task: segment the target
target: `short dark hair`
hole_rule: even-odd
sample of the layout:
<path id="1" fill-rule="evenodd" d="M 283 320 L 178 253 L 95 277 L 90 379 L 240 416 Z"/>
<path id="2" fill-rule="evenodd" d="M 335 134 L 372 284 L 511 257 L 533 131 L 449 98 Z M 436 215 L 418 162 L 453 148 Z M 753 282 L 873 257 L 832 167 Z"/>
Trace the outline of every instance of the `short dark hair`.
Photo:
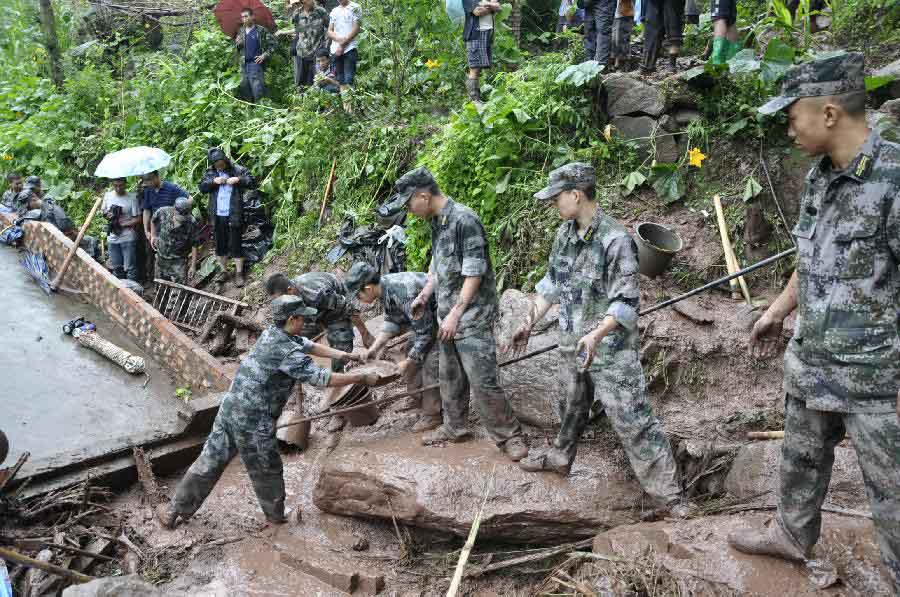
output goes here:
<path id="1" fill-rule="evenodd" d="M 275 273 L 268 277 L 265 282 L 266 293 L 270 296 L 277 294 L 285 294 L 288 290 L 294 286 L 290 279 L 282 273 Z"/>
<path id="2" fill-rule="evenodd" d="M 831 96 L 830 100 L 838 105 L 849 115 L 855 117 L 865 116 L 867 96 L 865 91 L 860 90 L 858 91 L 853 91 L 837 95 Z"/>
<path id="3" fill-rule="evenodd" d="M 582 186 L 576 187 L 584 193 L 588 200 L 593 201 L 595 197 L 596 193 L 596 188 L 594 184 L 589 186 Z"/>
<path id="4" fill-rule="evenodd" d="M 374 272 L 372 276 L 366 283 L 365 285 L 378 285 L 381 283 L 380 280 L 380 275 L 378 272 Z"/>
<path id="5" fill-rule="evenodd" d="M 329 58 L 329 52 L 327 48 L 322 47 L 317 50 L 315 54 L 316 59 L 317 58 Z"/>
<path id="6" fill-rule="evenodd" d="M 6 175 L 6 178 L 7 182 L 11 182 L 18 179 L 22 179 L 22 175 L 18 172 L 11 172 Z"/>
<path id="7" fill-rule="evenodd" d="M 248 14 L 252 16 L 254 13 L 252 8 L 248 7 L 244 7 L 241 11 L 241 15 Z"/>

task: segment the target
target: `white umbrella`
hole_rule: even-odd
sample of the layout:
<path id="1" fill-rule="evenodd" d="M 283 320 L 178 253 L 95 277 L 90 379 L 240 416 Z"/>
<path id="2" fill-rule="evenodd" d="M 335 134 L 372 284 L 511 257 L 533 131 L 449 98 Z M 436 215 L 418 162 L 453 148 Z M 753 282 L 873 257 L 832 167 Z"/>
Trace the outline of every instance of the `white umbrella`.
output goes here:
<path id="1" fill-rule="evenodd" d="M 169 165 L 171 158 L 165 151 L 154 147 L 139 146 L 125 149 L 107 154 L 102 160 L 95 171 L 95 176 L 106 178 L 121 178 L 145 174 L 165 167 Z"/>

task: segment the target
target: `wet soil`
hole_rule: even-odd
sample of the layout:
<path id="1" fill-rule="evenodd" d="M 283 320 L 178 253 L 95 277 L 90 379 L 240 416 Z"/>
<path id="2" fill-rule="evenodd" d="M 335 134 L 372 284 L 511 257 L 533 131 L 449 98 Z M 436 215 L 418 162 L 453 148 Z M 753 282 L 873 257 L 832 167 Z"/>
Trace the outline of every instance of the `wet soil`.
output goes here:
<path id="1" fill-rule="evenodd" d="M 28 450 L 32 461 L 87 448 L 96 443 L 120 439 L 122 445 L 128 445 L 133 438 L 147 434 L 167 434 L 181 430 L 183 423 L 176 415 L 181 404 L 174 397 L 174 387 L 168 375 L 157 362 L 150 360 L 116 324 L 95 307 L 63 294 L 46 295 L 18 262 L 18 253 L 4 246 L 0 251 L 0 285 L 3 289 L 0 312 L 0 379 L 4 384 L 0 423 L 10 442 L 10 462 Z M 96 324 L 100 335 L 126 350 L 145 358 L 149 380 L 143 375 L 131 375 L 104 357 L 78 344 L 76 340 L 62 333 L 63 323 L 81 315 Z"/>

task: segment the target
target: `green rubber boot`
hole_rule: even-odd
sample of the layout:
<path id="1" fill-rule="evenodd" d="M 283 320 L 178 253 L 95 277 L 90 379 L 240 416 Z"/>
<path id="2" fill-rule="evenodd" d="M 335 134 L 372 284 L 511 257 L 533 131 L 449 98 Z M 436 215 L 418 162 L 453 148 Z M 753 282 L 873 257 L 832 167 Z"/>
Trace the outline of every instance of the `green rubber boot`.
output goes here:
<path id="1" fill-rule="evenodd" d="M 724 64 L 727 60 L 728 42 L 725 38 L 719 37 L 713 37 L 713 47 L 710 59 L 710 63 L 717 65 Z"/>
<path id="2" fill-rule="evenodd" d="M 725 61 L 726 62 L 732 58 L 740 52 L 743 48 L 743 47 L 741 42 L 733 42 L 729 40 L 725 40 L 727 45 Z"/>

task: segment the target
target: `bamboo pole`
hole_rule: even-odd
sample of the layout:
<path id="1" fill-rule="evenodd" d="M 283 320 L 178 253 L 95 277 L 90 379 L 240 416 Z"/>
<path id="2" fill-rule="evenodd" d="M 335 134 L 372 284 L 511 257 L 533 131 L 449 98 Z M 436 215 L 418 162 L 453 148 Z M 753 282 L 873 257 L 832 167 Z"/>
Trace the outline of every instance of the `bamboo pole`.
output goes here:
<path id="1" fill-rule="evenodd" d="M 713 200 L 715 207 L 722 245 L 724 251 L 729 274 L 733 274 L 741 269 L 729 237 L 721 200 L 719 195 L 714 195 Z M 731 286 L 733 295 L 737 293 L 737 286 L 739 285 L 742 292 L 747 303 L 752 306 L 752 298 L 744 278 L 741 276 L 736 279 L 737 283 L 733 280 L 728 281 Z"/>
<path id="2" fill-rule="evenodd" d="M 496 464 L 494 464 L 490 478 L 483 499 L 481 506 L 474 520 L 465 544 L 460 554 L 453 578 L 447 592 L 446 597 L 456 597 L 463 575 L 464 570 L 477 536 L 486 503 L 493 489 L 493 484 L 495 476 Z"/>
<path id="3" fill-rule="evenodd" d="M 88 583 L 96 578 L 87 575 L 29 557 L 9 549 L 0 547 L 0 558 L 27 567 L 35 568 L 64 578 L 74 583 Z"/>
<path id="4" fill-rule="evenodd" d="M 51 283 L 50 288 L 55 292 L 59 287 L 71 262 L 79 247 L 81 241 L 101 204 L 103 200 L 102 195 L 97 199 L 81 227 L 72 247 L 65 259 L 57 275 Z"/>

